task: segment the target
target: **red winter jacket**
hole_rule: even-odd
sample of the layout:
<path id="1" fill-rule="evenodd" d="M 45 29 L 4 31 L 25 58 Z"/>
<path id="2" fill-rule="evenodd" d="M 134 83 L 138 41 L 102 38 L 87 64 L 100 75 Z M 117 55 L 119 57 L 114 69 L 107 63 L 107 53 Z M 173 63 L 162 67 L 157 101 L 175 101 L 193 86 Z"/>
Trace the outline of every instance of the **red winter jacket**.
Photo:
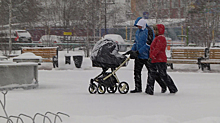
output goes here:
<path id="1" fill-rule="evenodd" d="M 164 25 L 160 24 L 155 25 L 157 26 L 159 34 L 157 35 L 156 36 L 152 43 L 150 47 L 150 58 L 153 60 L 150 62 L 154 63 L 163 62 L 167 62 L 167 58 L 165 50 L 166 48 L 167 43 L 166 40 L 165 36 L 163 35 L 165 31 L 165 29 Z"/>

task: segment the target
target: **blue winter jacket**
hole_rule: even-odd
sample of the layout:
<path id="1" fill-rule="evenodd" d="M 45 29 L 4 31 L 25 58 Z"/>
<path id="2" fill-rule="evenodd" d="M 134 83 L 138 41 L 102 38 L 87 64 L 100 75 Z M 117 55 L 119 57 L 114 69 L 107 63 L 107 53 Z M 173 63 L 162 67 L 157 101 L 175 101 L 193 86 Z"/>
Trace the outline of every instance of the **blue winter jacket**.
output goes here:
<path id="1" fill-rule="evenodd" d="M 135 37 L 135 41 L 131 49 L 131 50 L 136 51 L 140 52 L 139 53 L 138 58 L 143 59 L 147 59 L 149 58 L 149 54 L 150 46 L 146 43 L 147 41 L 148 36 L 148 32 L 147 28 L 143 29 L 145 30 L 141 29 L 138 29 L 136 32 Z M 135 22 L 134 25 L 135 26 L 137 26 L 138 21 L 142 18 L 140 17 L 138 17 Z M 153 39 L 155 36 L 153 32 L 153 34 Z M 146 27 L 147 27 L 148 26 L 146 22 Z"/>

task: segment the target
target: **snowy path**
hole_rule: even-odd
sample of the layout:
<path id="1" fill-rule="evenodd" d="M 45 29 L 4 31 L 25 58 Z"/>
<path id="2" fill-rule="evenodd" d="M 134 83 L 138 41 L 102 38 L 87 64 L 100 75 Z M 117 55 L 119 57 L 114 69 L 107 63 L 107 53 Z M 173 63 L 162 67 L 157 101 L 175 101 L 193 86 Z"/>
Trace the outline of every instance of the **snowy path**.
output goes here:
<path id="1" fill-rule="evenodd" d="M 156 83 L 155 88 L 155 95 L 153 96 L 146 95 L 145 93 L 135 94 L 129 94 L 123 95 L 116 92 L 116 94 L 107 94 L 101 95 L 97 94 L 93 95 L 89 94 L 88 90 L 89 80 L 97 75 L 101 72 L 99 68 L 90 68 L 86 70 L 82 69 L 66 70 L 54 70 L 50 71 L 44 70 L 39 70 L 39 78 L 40 84 L 39 88 L 30 90 L 24 90 L 20 89 L 11 91 L 7 94 L 7 109 L 9 115 L 17 115 L 20 113 L 28 114 L 32 116 L 37 112 L 44 113 L 48 111 L 56 112 L 61 111 L 70 115 L 70 118 L 62 117 L 64 123 L 83 123 L 87 122 L 98 123 L 117 123 L 126 122 L 131 123 L 135 122 L 144 123 L 191 123 L 185 121 L 191 121 L 197 123 L 200 119 L 199 123 L 209 123 L 220 122 L 220 109 L 219 105 L 220 97 L 220 85 L 219 80 L 220 78 L 219 73 L 199 73 L 189 72 L 185 73 L 179 72 L 171 72 L 169 73 L 175 81 L 179 91 L 176 95 L 170 95 L 169 93 L 161 94 L 160 89 Z M 132 68 L 127 67 L 120 69 L 117 73 L 119 79 L 127 81 L 132 89 L 134 88 Z M 143 72 L 143 80 L 146 80 L 146 69 Z M 143 86 L 144 88 L 147 82 L 143 81 Z"/>
<path id="2" fill-rule="evenodd" d="M 55 113 L 59 111 L 69 114 L 70 118 L 62 116 L 63 123 L 88 123 L 86 122 L 95 123 L 121 123 L 123 122 L 132 123 L 136 122 L 141 123 L 220 123 L 220 108 L 219 104 L 220 100 L 220 77 L 219 75 L 220 65 L 213 67 L 213 71 L 207 71 L 203 72 L 199 70 L 197 65 L 175 65 L 173 70 L 168 69 L 169 73 L 174 80 L 179 90 L 178 94 L 172 95 L 168 92 L 161 95 L 159 85 L 155 83 L 155 95 L 151 96 L 144 93 L 134 94 L 129 93 L 124 95 L 119 94 L 118 90 L 115 94 L 109 94 L 107 93 L 103 95 L 96 94 L 92 95 L 88 92 L 89 81 L 101 72 L 101 68 L 95 68 L 91 67 L 91 62 L 89 58 L 84 58 L 82 68 L 78 69 L 74 67 L 73 63 L 70 65 L 64 65 L 64 59 L 60 59 L 60 69 L 44 70 L 39 70 L 39 88 L 29 90 L 17 89 L 8 92 L 6 96 L 6 108 L 8 115 L 13 115 L 17 116 L 22 113 L 32 116 L 36 113 L 41 113 L 43 114 L 50 111 Z M 131 89 L 134 89 L 133 74 L 133 61 L 131 60 L 127 67 L 123 67 L 116 73 L 118 76 L 120 81 L 127 81 Z M 145 67 L 142 74 L 143 86 L 144 91 L 146 84 L 147 71 Z M 52 65 L 43 64 L 41 67 L 52 67 Z M 4 116 L 4 111 L 0 108 L 0 115 Z M 29 123 L 30 119 L 24 118 L 25 123 Z M 1 94 L 0 98 L 3 102 L 3 95 Z M 38 123 L 42 123 L 42 118 L 39 118 L 40 122 Z M 4 123 L 1 118 L 0 123 Z"/>

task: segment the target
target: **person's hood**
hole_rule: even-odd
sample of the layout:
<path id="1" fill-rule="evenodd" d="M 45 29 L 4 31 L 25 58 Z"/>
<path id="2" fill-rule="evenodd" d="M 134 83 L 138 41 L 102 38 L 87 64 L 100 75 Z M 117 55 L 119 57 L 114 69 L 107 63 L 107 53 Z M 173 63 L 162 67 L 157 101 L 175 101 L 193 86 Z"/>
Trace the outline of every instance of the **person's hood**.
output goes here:
<path id="1" fill-rule="evenodd" d="M 140 19 L 136 25 L 139 26 L 143 27 L 142 28 L 143 31 L 146 27 L 146 23 L 147 24 L 145 20 L 144 19 Z"/>
<path id="2" fill-rule="evenodd" d="M 163 35 L 165 31 L 165 26 L 162 24 L 157 24 L 158 31 L 159 35 Z"/>
<path id="3" fill-rule="evenodd" d="M 143 17 L 138 17 L 135 21 L 134 26 L 138 27 L 137 26 L 138 21 Z"/>
<path id="4" fill-rule="evenodd" d="M 142 17 L 138 17 L 135 21 L 134 26 L 138 27 L 137 26 L 137 24 L 140 19 L 142 19 Z M 146 27 L 148 27 L 147 23 L 146 22 Z"/>

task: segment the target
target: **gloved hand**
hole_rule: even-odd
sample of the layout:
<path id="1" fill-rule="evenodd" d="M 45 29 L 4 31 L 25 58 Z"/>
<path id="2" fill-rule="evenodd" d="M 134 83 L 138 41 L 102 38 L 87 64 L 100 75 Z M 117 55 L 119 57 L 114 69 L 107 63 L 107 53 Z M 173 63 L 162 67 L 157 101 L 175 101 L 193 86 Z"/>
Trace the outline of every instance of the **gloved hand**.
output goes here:
<path id="1" fill-rule="evenodd" d="M 150 58 L 148 58 L 148 62 L 151 63 L 152 59 Z"/>
<path id="2" fill-rule="evenodd" d="M 130 54 L 130 58 L 133 59 L 137 59 L 139 54 L 139 52 L 137 51 L 131 51 Z"/>
<path id="3" fill-rule="evenodd" d="M 122 55 L 128 55 L 133 51 L 131 50 L 128 51 Z"/>

